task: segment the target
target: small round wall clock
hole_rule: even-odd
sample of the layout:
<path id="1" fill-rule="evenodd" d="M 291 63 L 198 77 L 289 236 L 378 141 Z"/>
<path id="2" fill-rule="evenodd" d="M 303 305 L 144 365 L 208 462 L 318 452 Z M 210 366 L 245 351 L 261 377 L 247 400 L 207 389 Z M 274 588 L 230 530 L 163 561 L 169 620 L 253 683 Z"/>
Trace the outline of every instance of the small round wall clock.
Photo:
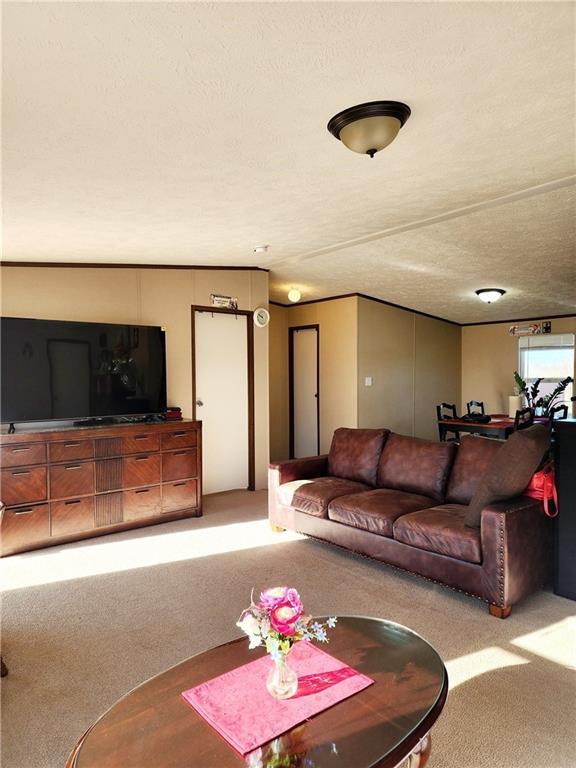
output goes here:
<path id="1" fill-rule="evenodd" d="M 270 313 L 266 308 L 262 307 L 258 307 L 253 314 L 253 318 L 254 322 L 257 327 L 263 328 L 267 326 L 270 320 Z"/>

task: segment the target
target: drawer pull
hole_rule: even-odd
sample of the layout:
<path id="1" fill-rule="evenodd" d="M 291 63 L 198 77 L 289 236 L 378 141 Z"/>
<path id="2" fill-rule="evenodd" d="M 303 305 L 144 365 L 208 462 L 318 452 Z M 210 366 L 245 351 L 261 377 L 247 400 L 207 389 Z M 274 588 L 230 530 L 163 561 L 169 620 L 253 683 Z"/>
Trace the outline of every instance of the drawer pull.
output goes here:
<path id="1" fill-rule="evenodd" d="M 189 451 L 178 451 L 180 452 L 176 452 L 172 455 L 177 456 L 184 456 L 189 454 Z"/>
<path id="2" fill-rule="evenodd" d="M 79 442 L 68 442 L 70 443 L 65 443 L 64 446 L 66 448 L 77 447 L 81 445 L 81 443 Z"/>
<path id="3" fill-rule="evenodd" d="M 178 431 L 180 432 L 176 432 L 172 433 L 172 436 L 175 437 L 180 437 L 185 436 L 186 432 L 184 431 Z"/>
<path id="4" fill-rule="evenodd" d="M 33 513 L 34 512 L 34 508 L 28 508 L 20 510 L 14 512 L 14 515 L 17 516 Z"/>
<path id="5" fill-rule="evenodd" d="M 77 470 L 82 469 L 82 465 L 68 465 L 70 466 L 65 466 L 65 470 Z"/>
<path id="6" fill-rule="evenodd" d="M 185 486 L 187 484 L 184 480 L 184 482 L 178 482 L 173 484 L 173 487 L 178 487 Z"/>
<path id="7" fill-rule="evenodd" d="M 141 490 L 136 490 L 135 493 L 138 494 L 148 493 L 151 490 L 149 489 L 139 489 Z"/>
<path id="8" fill-rule="evenodd" d="M 13 475 L 26 475 L 30 474 L 30 471 L 28 470 L 16 470 L 11 473 Z"/>
<path id="9" fill-rule="evenodd" d="M 135 461 L 146 461 L 151 457 L 147 456 L 143 456 L 139 457 L 136 457 Z"/>
<path id="10" fill-rule="evenodd" d="M 10 451 L 13 453 L 19 453 L 26 452 L 30 450 L 30 446 L 28 446 L 24 447 L 14 448 Z"/>
<path id="11" fill-rule="evenodd" d="M 138 435 L 133 438 L 137 441 L 140 440 L 145 440 L 149 438 L 149 435 L 147 434 L 143 434 L 145 435 Z"/>
<path id="12" fill-rule="evenodd" d="M 80 498 L 75 500 L 73 500 L 65 501 L 65 505 L 71 505 L 80 504 L 81 502 Z"/>

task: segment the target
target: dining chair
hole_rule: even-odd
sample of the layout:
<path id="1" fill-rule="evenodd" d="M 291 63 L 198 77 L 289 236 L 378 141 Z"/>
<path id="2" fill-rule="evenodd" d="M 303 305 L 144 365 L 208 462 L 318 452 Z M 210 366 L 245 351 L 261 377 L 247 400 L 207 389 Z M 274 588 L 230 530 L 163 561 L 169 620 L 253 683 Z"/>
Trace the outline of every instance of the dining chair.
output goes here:
<path id="1" fill-rule="evenodd" d="M 467 403 L 467 413 L 470 414 L 475 413 L 479 413 L 483 415 L 485 414 L 484 403 L 485 402 L 481 401 L 472 400 Z"/>
<path id="2" fill-rule="evenodd" d="M 456 419 L 458 418 L 455 404 L 449 404 L 444 402 L 436 406 L 436 409 L 440 441 L 447 441 L 446 433 L 449 432 L 453 433 L 455 437 L 449 439 L 449 441 L 459 440 L 459 431 L 446 425 L 442 425 L 438 422 L 445 419 Z"/>
<path id="3" fill-rule="evenodd" d="M 530 408 L 524 408 L 516 411 L 514 422 L 514 426 L 513 430 L 514 432 L 522 430 L 532 426 L 534 419 L 534 410 Z"/>
<path id="4" fill-rule="evenodd" d="M 559 404 L 555 406 L 550 410 L 549 414 L 549 418 L 550 422 L 557 420 L 563 420 L 568 418 L 568 406 L 565 402 L 564 404 Z"/>

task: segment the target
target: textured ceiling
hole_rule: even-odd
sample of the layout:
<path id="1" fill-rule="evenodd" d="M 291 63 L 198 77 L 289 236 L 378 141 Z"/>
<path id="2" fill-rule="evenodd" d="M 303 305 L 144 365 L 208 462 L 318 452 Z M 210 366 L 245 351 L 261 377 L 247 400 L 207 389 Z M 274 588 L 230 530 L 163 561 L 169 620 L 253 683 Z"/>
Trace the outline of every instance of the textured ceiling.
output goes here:
<path id="1" fill-rule="evenodd" d="M 305 299 L 357 291 L 460 322 L 576 312 L 574 5 L 567 3 L 50 3 L 4 3 L 3 68 L 4 259 L 10 260 L 223 265 L 257 265 L 271 269 L 271 297 L 284 302 L 286 287 L 301 286 Z M 373 160 L 349 152 L 325 130 L 327 119 L 346 106 L 379 98 L 407 101 L 413 114 L 395 142 Z M 498 305 L 482 306 L 472 291 L 486 285 L 506 288 L 508 294 Z M 254 255 L 253 246 L 269 242 L 268 254 Z"/>

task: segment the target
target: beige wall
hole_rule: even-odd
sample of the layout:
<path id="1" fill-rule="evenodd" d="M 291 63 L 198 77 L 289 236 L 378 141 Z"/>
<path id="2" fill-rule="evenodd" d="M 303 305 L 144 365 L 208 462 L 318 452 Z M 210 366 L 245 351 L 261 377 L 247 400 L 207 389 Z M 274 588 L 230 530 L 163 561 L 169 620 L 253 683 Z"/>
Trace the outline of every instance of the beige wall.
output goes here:
<path id="1" fill-rule="evenodd" d="M 270 457 L 272 461 L 287 458 L 289 454 L 289 387 L 287 314 L 289 310 L 276 305 L 270 305 L 271 318 L 269 328 L 270 393 L 269 397 L 270 407 Z"/>
<path id="2" fill-rule="evenodd" d="M 360 297 L 358 319 L 358 427 L 385 426 L 399 433 L 430 439 L 437 439 L 435 405 L 443 401 L 460 402 L 460 328 L 455 325 L 369 300 Z M 366 377 L 372 377 L 372 386 L 365 385 Z"/>
<path id="3" fill-rule="evenodd" d="M 268 304 L 268 274 L 261 271 L 235 270 L 200 270 L 12 267 L 2 268 L 2 311 L 3 315 L 53 319 L 163 325 L 166 329 L 168 402 L 181 406 L 185 417 L 192 417 L 191 320 L 191 304 L 209 306 L 212 292 L 238 297 L 240 309 L 252 310 L 258 306 Z M 268 432 L 268 329 L 254 328 L 255 377 L 255 442 L 256 488 L 266 487 L 269 455 Z"/>
<path id="4" fill-rule="evenodd" d="M 334 429 L 340 426 L 376 427 L 386 426 L 400 433 L 437 440 L 435 405 L 443 400 L 459 403 L 461 374 L 460 327 L 358 297 L 350 297 L 288 308 L 272 306 L 270 332 L 270 433 L 271 459 L 288 457 L 288 328 L 301 325 L 318 324 L 320 328 L 320 408 L 321 452 L 328 450 Z M 372 376 L 372 387 L 365 386 L 366 376 Z"/>
<path id="5" fill-rule="evenodd" d="M 339 426 L 357 426 L 357 297 L 348 298 L 286 308 L 273 306 L 270 328 L 270 343 L 276 347 L 270 350 L 271 368 L 270 377 L 271 397 L 270 431 L 271 459 L 288 457 L 288 327 L 315 324 L 319 324 L 320 364 L 320 453 L 328 452 L 334 430 Z"/>
<path id="6" fill-rule="evenodd" d="M 509 335 L 509 329 L 511 322 L 486 325 L 467 326 L 462 328 L 462 395 L 461 408 L 465 412 L 467 402 L 473 399 L 483 401 L 487 412 L 508 413 L 508 397 L 514 393 L 513 372 L 518 369 L 518 338 Z M 568 318 L 552 319 L 552 333 L 576 333 L 576 316 Z"/>

